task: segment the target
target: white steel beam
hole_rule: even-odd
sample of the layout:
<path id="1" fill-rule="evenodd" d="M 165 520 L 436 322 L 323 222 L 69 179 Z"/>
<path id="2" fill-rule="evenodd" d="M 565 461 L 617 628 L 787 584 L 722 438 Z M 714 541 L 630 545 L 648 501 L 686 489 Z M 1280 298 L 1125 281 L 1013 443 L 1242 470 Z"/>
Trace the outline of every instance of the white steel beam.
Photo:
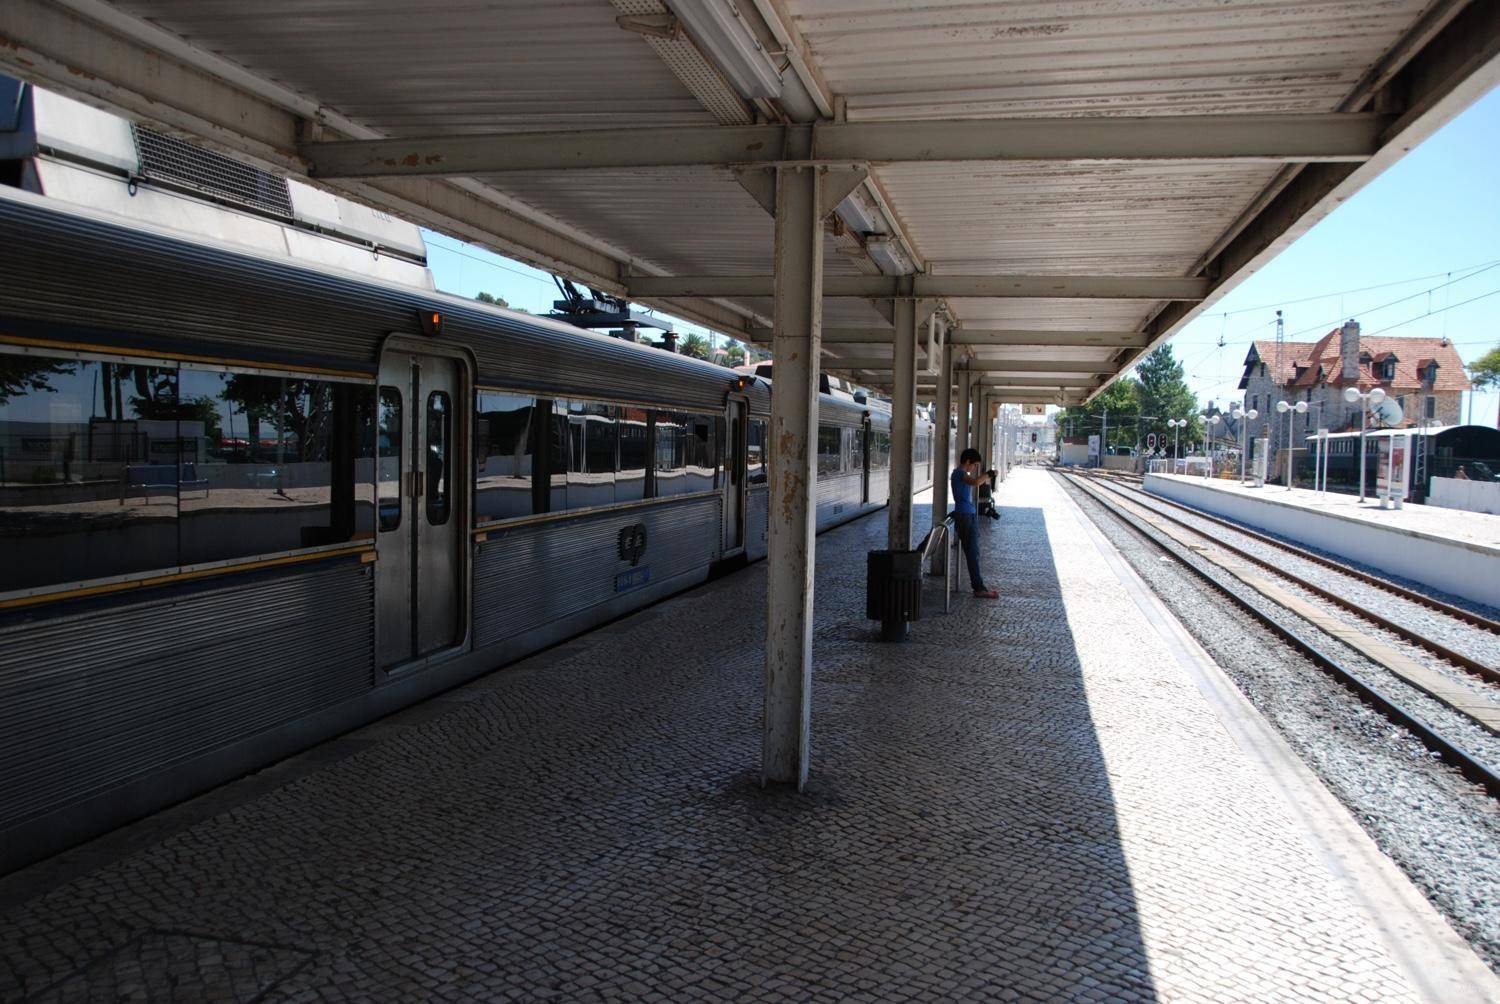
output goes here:
<path id="1" fill-rule="evenodd" d="M 955 370 L 954 374 L 957 398 L 956 411 L 957 410 L 954 453 L 959 454 L 971 445 L 971 434 L 972 378 L 966 370 Z"/>
<path id="2" fill-rule="evenodd" d="M 911 548 L 914 427 L 917 334 L 916 301 L 910 297 L 894 302 L 895 337 L 893 353 L 891 432 L 891 458 L 889 478 L 888 525 L 888 549 L 907 550 Z"/>
<path id="3" fill-rule="evenodd" d="M 1112 375 L 1117 368 L 1109 362 L 1089 362 L 1023 359 L 990 359 L 973 357 L 966 362 L 970 372 L 999 373 L 1042 373 L 1080 375 Z M 895 368 L 897 361 L 895 357 L 841 357 L 825 355 L 822 364 L 824 370 L 888 371 Z"/>
<path id="4" fill-rule="evenodd" d="M 809 770 L 815 529 L 815 471 L 818 411 L 823 241 L 820 172 L 810 167 L 778 169 L 775 190 L 775 264 L 774 349 L 776 391 L 772 396 L 769 435 L 769 493 L 765 673 L 762 782 L 805 786 Z"/>
<path id="5" fill-rule="evenodd" d="M 948 329 L 948 341 L 955 346 L 982 346 L 1107 347 L 1112 348 L 1145 346 L 1150 337 L 1137 331 L 1065 331 L 1038 329 L 985 329 L 957 327 Z M 894 329 L 887 327 L 860 327 L 856 328 L 823 328 L 823 344 L 888 344 L 892 341 Z M 769 343 L 773 330 L 767 327 L 750 327 L 746 334 L 750 342 Z"/>
<path id="6" fill-rule="evenodd" d="M 950 334 L 951 343 L 960 346 L 1018 346 L 1022 345 L 1088 347 L 1132 347 L 1145 345 L 1149 336 L 1136 331 L 1068 331 L 956 328 Z"/>
<path id="7" fill-rule="evenodd" d="M 920 298 L 1090 298 L 1137 300 L 1199 300 L 1211 286 L 1209 279 L 1153 276 L 954 275 L 915 275 L 907 288 L 899 280 L 905 277 L 865 275 L 824 277 L 823 296 L 881 299 Z M 631 276 L 626 283 L 631 298 L 718 297 L 761 297 L 773 295 L 774 277 L 765 275 L 681 275 L 673 276 Z"/>
<path id="8" fill-rule="evenodd" d="M 1091 379 L 1084 375 L 1077 375 L 1064 377 L 1004 376 L 985 375 L 981 379 L 981 384 L 987 388 L 1003 387 L 1010 388 L 1040 388 L 1075 389 L 1080 388 L 1092 390 L 1098 387 L 1101 381 L 1097 379 Z"/>
<path id="9" fill-rule="evenodd" d="M 934 438 L 933 443 L 933 471 L 932 502 L 930 508 L 930 527 L 935 530 L 944 520 L 948 511 L 949 477 L 953 468 L 949 462 L 952 433 L 950 422 L 952 407 L 953 349 L 948 339 L 944 338 L 941 347 L 936 389 Z M 938 574 L 946 573 L 948 548 L 944 546 L 933 556 L 932 571 Z"/>
<path id="10" fill-rule="evenodd" d="M 639 128 L 311 142 L 298 147 L 312 176 L 326 179 L 407 176 L 472 176 L 515 171 L 761 165 L 788 162 L 789 147 L 810 151 L 796 160 L 833 166 L 927 162 L 1208 160 L 1275 163 L 1360 162 L 1372 156 L 1390 119 L 1382 114 L 1290 114 L 828 122 L 810 124 Z"/>

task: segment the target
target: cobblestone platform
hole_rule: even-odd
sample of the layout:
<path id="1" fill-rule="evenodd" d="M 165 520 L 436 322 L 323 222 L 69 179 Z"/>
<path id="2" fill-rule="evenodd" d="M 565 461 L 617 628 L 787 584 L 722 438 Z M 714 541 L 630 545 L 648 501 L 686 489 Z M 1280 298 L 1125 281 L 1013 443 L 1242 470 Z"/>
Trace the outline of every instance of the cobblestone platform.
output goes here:
<path id="1" fill-rule="evenodd" d="M 0 1000 L 658 1000 L 1409 1001 L 1447 998 L 1463 951 L 1378 862 L 1335 851 L 1311 835 L 1308 818 L 1337 816 L 1289 781 L 1270 753 L 1249 745 L 1247 716 L 1190 670 L 1197 658 L 1047 474 L 1021 470 L 1002 489 L 1005 520 L 983 531 L 999 602 L 960 599 L 954 613 L 915 624 L 910 644 L 881 646 L 862 614 L 864 550 L 885 545 L 882 514 L 819 539 L 813 783 L 804 794 L 758 788 L 762 618 L 764 570 L 755 566 L 0 882 Z M 1476 977 L 1456 999 L 1489 1000 L 1494 986 Z M 1447 972 L 1424 985 L 1424 968 Z"/>

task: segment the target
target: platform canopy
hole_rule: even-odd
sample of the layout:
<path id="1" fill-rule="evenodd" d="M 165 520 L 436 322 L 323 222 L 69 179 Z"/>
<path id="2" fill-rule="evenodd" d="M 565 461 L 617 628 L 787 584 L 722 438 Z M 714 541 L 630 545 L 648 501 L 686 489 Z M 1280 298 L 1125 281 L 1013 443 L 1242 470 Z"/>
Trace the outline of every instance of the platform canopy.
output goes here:
<path id="1" fill-rule="evenodd" d="M 1166 0 L 1068 0 L 995 4 L 882 0 L 371 0 L 7 0 L 0 8 L 0 70 L 295 175 L 498 252 L 751 340 L 770 339 L 773 230 L 766 165 L 826 164 L 838 209 L 826 220 L 822 350 L 825 367 L 879 385 L 890 371 L 894 303 L 912 297 L 950 333 L 957 365 L 977 372 L 992 399 L 1070 403 L 1090 397 L 1497 81 L 1500 4 L 1457 0 L 1279 0 L 1206 4 Z"/>

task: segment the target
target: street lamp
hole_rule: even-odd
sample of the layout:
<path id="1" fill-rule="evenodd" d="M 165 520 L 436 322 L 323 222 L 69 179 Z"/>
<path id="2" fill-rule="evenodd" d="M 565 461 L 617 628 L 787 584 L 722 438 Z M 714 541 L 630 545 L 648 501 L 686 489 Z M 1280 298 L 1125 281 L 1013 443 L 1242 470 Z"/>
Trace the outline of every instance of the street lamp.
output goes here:
<path id="1" fill-rule="evenodd" d="M 1284 400 L 1278 400 L 1276 407 L 1278 413 L 1288 414 L 1288 433 L 1287 437 L 1288 451 L 1286 477 L 1286 486 L 1289 491 L 1292 486 L 1292 464 L 1294 455 L 1293 436 L 1294 414 L 1305 414 L 1308 410 L 1308 405 L 1306 401 L 1298 401 L 1294 405 Z"/>
<path id="2" fill-rule="evenodd" d="M 1187 419 L 1169 419 L 1167 424 L 1174 429 L 1174 434 L 1173 469 L 1175 473 L 1179 458 L 1180 430 L 1188 424 Z"/>
<path id="3" fill-rule="evenodd" d="M 1208 414 L 1206 413 L 1201 416 L 1205 424 L 1204 441 L 1204 448 L 1207 473 L 1205 477 L 1212 478 L 1213 474 L 1212 445 L 1212 440 L 1214 429 L 1222 421 L 1219 413 Z"/>
<path id="4" fill-rule="evenodd" d="M 1233 417 L 1240 422 L 1241 434 L 1241 465 L 1240 478 L 1242 485 L 1245 480 L 1245 471 L 1247 455 L 1247 431 L 1248 423 L 1259 417 L 1258 409 L 1243 410 L 1237 403 L 1232 413 Z"/>
<path id="5" fill-rule="evenodd" d="M 1359 502 L 1364 503 L 1366 499 L 1366 436 L 1367 418 L 1369 410 L 1379 406 L 1386 399 L 1386 393 L 1383 388 L 1376 387 L 1365 393 L 1360 392 L 1357 387 L 1352 386 L 1345 389 L 1343 397 L 1348 404 L 1360 404 L 1361 423 L 1359 444 L 1360 454 L 1359 478 L 1360 482 Z"/>

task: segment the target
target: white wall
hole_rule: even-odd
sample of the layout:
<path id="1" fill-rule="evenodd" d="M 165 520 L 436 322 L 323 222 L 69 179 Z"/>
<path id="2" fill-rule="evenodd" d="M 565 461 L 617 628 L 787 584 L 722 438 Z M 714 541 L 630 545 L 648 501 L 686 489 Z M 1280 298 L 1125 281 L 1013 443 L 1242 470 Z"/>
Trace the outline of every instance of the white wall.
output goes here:
<path id="1" fill-rule="evenodd" d="M 1459 596 L 1490 605 L 1500 605 L 1500 550 L 1299 506 L 1274 499 L 1210 486 L 1202 479 L 1147 474 L 1144 485 L 1147 491 L 1351 560 Z"/>
<path id="2" fill-rule="evenodd" d="M 1432 477 L 1428 504 L 1440 507 L 1500 515 L 1500 482 L 1488 482 L 1437 477 Z"/>

